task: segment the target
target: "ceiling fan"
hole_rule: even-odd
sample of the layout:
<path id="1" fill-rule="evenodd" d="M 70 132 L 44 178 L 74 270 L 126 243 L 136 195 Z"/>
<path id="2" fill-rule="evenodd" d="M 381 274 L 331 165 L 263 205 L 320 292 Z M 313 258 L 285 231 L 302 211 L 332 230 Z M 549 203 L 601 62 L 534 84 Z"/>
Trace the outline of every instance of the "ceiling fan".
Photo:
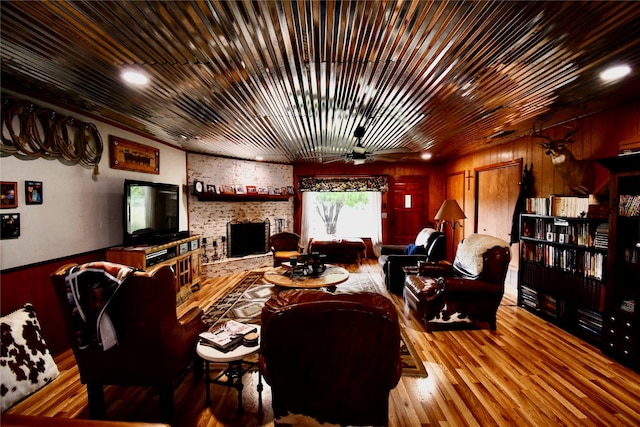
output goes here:
<path id="1" fill-rule="evenodd" d="M 351 153 L 348 153 L 341 158 L 346 162 L 353 162 L 354 165 L 359 165 L 373 161 L 381 161 L 394 162 L 409 159 L 420 155 L 419 153 L 415 153 L 406 148 L 402 148 L 369 152 L 362 144 L 361 139 L 364 135 L 366 129 L 362 126 L 358 126 L 354 131 L 354 136 L 358 141 L 353 148 Z M 327 163 L 340 160 L 340 158 L 324 162 Z"/>

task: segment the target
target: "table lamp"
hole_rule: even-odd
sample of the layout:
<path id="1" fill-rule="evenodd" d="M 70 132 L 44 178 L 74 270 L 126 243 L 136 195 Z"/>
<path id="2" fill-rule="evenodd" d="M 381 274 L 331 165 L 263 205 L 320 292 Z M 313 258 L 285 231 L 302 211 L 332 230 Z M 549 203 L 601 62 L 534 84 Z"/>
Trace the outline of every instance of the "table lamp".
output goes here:
<path id="1" fill-rule="evenodd" d="M 442 225 L 446 222 L 451 222 L 451 226 L 452 232 L 451 236 L 452 252 L 452 262 L 454 259 L 455 248 L 454 245 L 454 232 L 457 223 L 461 228 L 463 223 L 459 223 L 458 220 L 467 219 L 464 213 L 458 204 L 456 200 L 452 199 L 445 200 L 436 214 L 434 218 L 435 220 L 440 221 Z"/>

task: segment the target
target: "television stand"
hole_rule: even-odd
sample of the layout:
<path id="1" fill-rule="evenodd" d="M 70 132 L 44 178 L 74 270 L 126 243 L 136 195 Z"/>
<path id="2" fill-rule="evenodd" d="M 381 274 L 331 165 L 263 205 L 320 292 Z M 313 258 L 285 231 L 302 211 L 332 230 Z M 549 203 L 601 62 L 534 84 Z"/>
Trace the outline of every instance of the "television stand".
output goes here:
<path id="1" fill-rule="evenodd" d="M 201 259 L 200 236 L 189 236 L 161 244 L 150 244 L 130 246 L 118 246 L 107 249 L 106 254 L 107 261 L 130 266 L 145 271 L 158 265 L 167 265 L 173 268 L 175 275 L 175 289 L 177 295 L 189 290 L 198 289 L 201 277 Z"/>

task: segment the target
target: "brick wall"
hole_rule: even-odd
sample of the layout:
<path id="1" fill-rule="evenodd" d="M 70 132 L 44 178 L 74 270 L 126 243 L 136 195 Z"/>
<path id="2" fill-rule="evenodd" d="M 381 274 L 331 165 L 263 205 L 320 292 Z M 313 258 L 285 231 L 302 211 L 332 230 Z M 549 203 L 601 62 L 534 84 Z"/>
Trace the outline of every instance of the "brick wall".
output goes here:
<path id="1" fill-rule="evenodd" d="M 226 226 L 229 221 L 260 220 L 268 219 L 270 221 L 271 235 L 277 232 L 278 222 L 280 218 L 284 226 L 283 231 L 293 231 L 293 198 L 287 201 L 227 202 L 200 201 L 191 194 L 194 180 L 199 180 L 211 185 L 235 185 L 279 188 L 293 185 L 293 167 L 288 165 L 223 158 L 200 154 L 188 153 L 187 157 L 189 190 L 189 227 L 191 232 L 199 234 L 207 238 L 207 255 L 211 258 L 213 254 L 212 243 L 215 239 L 218 246 L 218 255 L 222 254 L 222 246 L 221 237 L 226 235 Z M 207 276 L 216 275 L 211 273 L 217 268 L 205 266 L 204 270 Z M 267 258 L 266 263 L 273 262 Z"/>

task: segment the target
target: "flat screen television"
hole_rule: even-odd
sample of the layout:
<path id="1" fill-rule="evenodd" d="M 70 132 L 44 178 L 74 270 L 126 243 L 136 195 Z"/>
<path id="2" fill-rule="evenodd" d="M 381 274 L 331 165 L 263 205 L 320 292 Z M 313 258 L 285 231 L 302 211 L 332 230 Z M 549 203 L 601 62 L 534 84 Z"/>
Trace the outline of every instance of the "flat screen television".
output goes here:
<path id="1" fill-rule="evenodd" d="M 124 181 L 124 242 L 126 246 L 146 244 L 159 244 L 167 242 L 179 236 L 179 185 L 129 180 Z"/>

